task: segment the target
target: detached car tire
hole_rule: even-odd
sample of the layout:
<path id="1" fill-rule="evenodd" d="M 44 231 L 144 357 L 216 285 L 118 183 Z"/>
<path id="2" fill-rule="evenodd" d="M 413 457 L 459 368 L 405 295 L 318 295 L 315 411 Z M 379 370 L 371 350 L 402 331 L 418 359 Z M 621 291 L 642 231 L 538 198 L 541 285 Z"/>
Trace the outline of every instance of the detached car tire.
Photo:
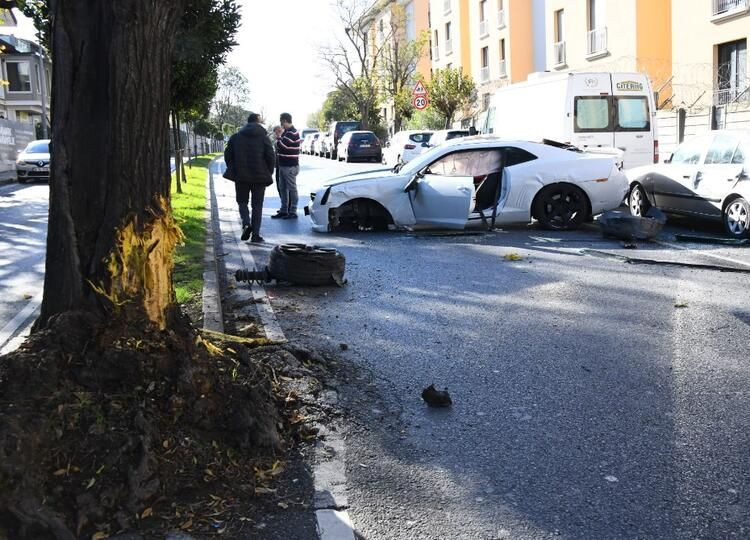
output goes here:
<path id="1" fill-rule="evenodd" d="M 301 285 L 318 286 L 335 284 L 340 286 L 344 284 L 345 257 L 335 249 L 301 244 L 284 244 L 274 247 L 270 254 L 269 265 L 269 273 L 278 280 Z"/>

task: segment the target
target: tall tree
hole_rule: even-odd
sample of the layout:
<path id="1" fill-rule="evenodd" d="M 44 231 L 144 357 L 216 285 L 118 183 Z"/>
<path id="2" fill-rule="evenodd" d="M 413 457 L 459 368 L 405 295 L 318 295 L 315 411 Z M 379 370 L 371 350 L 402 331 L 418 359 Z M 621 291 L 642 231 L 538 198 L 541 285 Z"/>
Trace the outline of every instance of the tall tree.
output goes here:
<path id="1" fill-rule="evenodd" d="M 388 19 L 390 31 L 387 39 L 383 38 L 382 49 L 382 61 L 379 66 L 379 78 L 381 82 L 383 98 L 392 103 L 394 108 L 394 132 L 400 131 L 404 119 L 409 119 L 414 111 L 411 101 L 410 87 L 414 81 L 417 70 L 417 65 L 424 52 L 428 39 L 428 32 L 422 32 L 413 39 L 409 39 L 407 27 L 409 23 L 406 10 L 400 3 L 394 3 L 387 7 L 390 11 Z"/>
<path id="2" fill-rule="evenodd" d="M 43 302 L 37 326 L 42 326 L 54 315 L 75 309 L 102 314 L 116 311 L 124 317 L 144 317 L 162 329 L 167 326 L 168 311 L 175 301 L 172 285 L 172 254 L 181 236 L 170 210 L 169 167 L 165 157 L 168 153 L 168 123 L 174 38 L 184 0 L 133 0 L 110 2 L 95 0 L 50 0 L 53 57 L 52 122 L 52 146 L 49 225 Z"/>
<path id="3" fill-rule="evenodd" d="M 333 45 L 324 47 L 320 51 L 321 61 L 333 76 L 335 87 L 346 95 L 357 107 L 363 129 L 370 129 L 373 125 L 373 117 L 377 118 L 380 85 L 378 77 L 379 66 L 383 55 L 382 41 L 390 39 L 390 29 L 382 40 L 373 40 L 372 20 L 378 9 L 378 4 L 367 0 L 336 0 L 335 7 L 339 25 L 344 30 L 343 35 L 335 38 Z"/>
<path id="4" fill-rule="evenodd" d="M 214 121 L 220 125 L 228 124 L 234 128 L 244 124 L 247 115 L 242 119 L 237 110 L 245 112 L 244 107 L 249 99 L 250 91 L 248 80 L 236 66 L 225 66 L 219 71 L 218 78 L 218 89 L 212 103 L 213 115 Z"/>
<path id="5" fill-rule="evenodd" d="M 457 111 L 473 103 L 476 99 L 476 87 L 472 79 L 463 73 L 461 68 L 447 68 L 436 70 L 427 86 L 430 98 L 430 105 L 436 109 L 443 115 L 445 126 L 447 129 L 453 121 Z"/>

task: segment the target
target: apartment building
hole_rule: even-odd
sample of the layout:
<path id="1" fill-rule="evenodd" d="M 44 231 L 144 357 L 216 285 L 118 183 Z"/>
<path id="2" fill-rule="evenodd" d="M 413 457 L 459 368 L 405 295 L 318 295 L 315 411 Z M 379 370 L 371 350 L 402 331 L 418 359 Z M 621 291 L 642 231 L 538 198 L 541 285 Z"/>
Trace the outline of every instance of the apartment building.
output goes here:
<path id="1" fill-rule="evenodd" d="M 529 74 L 534 71 L 534 56 L 535 48 L 544 46 L 543 36 L 535 35 L 533 24 L 533 7 L 538 0 L 475 0 L 470 3 L 469 10 L 470 47 L 472 59 L 472 76 L 477 86 L 479 96 L 482 101 L 488 101 L 491 92 L 504 85 L 526 80 Z M 487 103 L 482 103 L 482 109 L 486 109 Z"/>
<path id="2" fill-rule="evenodd" d="M 364 23 L 369 26 L 370 39 L 373 45 L 373 50 L 383 51 L 380 55 L 380 63 L 386 61 L 386 56 L 390 57 L 392 63 L 399 46 L 416 41 L 429 34 L 429 0 L 381 0 Z M 421 77 L 428 81 L 431 74 L 430 45 L 426 43 L 422 55 L 417 61 L 414 76 L 414 81 Z M 394 125 L 395 113 L 392 100 L 387 100 L 379 105 L 382 119 L 389 132 L 393 133 L 397 126 Z"/>
<path id="3" fill-rule="evenodd" d="M 465 75 L 472 76 L 473 72 L 472 59 L 470 16 L 470 4 L 478 0 L 429 0 L 431 59 L 432 69 L 460 68 Z"/>
<path id="4" fill-rule="evenodd" d="M 644 72 L 649 75 L 654 90 L 659 91 L 659 106 L 668 103 L 672 95 L 672 28 L 673 22 L 681 17 L 689 20 L 693 14 L 685 11 L 681 0 L 679 6 L 671 0 L 546 0 L 545 31 L 547 45 L 547 69 L 551 71 L 605 71 Z M 707 6 L 713 0 L 703 0 Z M 701 3 L 701 0 L 695 0 L 691 3 Z"/>
<path id="5" fill-rule="evenodd" d="M 713 107 L 750 108 L 750 67 L 747 50 L 750 33 L 750 0 L 681 0 L 673 2 L 672 27 L 673 83 L 674 95 L 671 103 L 676 107 L 695 109 L 706 109 Z"/>
<path id="6" fill-rule="evenodd" d="M 50 102 L 50 82 L 51 64 L 43 50 L 38 44 L 10 35 L 0 35 L 0 43 L 3 53 L 0 57 L 0 76 L 8 83 L 0 86 L 0 116 L 7 119 L 32 124 L 41 123 L 43 113 L 49 120 Z"/>

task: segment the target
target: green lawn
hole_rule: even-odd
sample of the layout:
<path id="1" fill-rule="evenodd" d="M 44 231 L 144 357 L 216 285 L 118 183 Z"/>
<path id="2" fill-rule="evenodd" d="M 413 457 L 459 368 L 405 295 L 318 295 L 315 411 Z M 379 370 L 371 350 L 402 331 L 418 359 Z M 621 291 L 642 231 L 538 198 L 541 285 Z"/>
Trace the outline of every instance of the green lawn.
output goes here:
<path id="1" fill-rule="evenodd" d="M 183 245 L 178 247 L 175 256 L 175 264 L 173 280 L 178 303 L 188 303 L 200 302 L 203 284 L 202 278 L 203 272 L 203 256 L 206 232 L 205 212 L 206 192 L 206 186 L 209 162 L 218 154 L 210 154 L 199 157 L 192 161 L 192 167 L 185 166 L 187 182 L 182 184 L 182 194 L 176 193 L 176 184 L 172 175 L 172 206 L 175 218 L 185 237 Z"/>

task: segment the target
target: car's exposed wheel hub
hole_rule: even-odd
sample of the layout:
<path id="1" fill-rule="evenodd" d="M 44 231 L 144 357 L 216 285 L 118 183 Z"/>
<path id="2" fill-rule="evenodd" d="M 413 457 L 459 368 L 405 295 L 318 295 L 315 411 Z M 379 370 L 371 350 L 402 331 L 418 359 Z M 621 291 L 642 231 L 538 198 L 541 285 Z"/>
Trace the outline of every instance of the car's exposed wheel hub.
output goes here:
<path id="1" fill-rule="evenodd" d="M 732 234 L 741 235 L 747 231 L 748 227 L 748 221 L 750 217 L 744 204 L 740 201 L 735 201 L 729 205 L 726 212 L 727 218 L 727 226 Z"/>
<path id="2" fill-rule="evenodd" d="M 631 193 L 630 202 L 630 206 L 632 214 L 639 217 L 643 214 L 643 198 L 642 193 L 639 187 L 635 187 Z"/>

